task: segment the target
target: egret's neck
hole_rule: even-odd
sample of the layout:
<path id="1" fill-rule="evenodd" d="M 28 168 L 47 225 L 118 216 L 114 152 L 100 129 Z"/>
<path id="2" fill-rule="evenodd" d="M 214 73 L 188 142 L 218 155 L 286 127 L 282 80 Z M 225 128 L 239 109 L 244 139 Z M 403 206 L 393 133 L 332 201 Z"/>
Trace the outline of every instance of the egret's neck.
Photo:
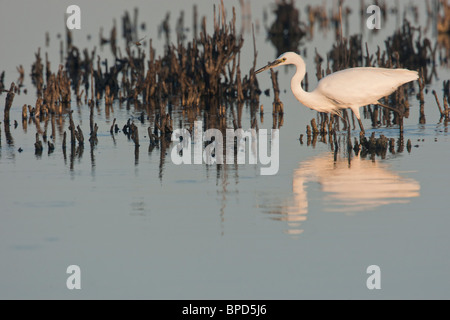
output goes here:
<path id="1" fill-rule="evenodd" d="M 305 64 L 302 58 L 298 56 L 298 59 L 295 64 L 296 68 L 296 72 L 294 76 L 292 77 L 291 82 L 291 89 L 295 96 L 301 101 L 299 97 L 303 96 L 306 93 L 301 86 L 301 82 L 302 82 L 304 78 L 306 73 L 306 69 Z"/>
<path id="2" fill-rule="evenodd" d="M 296 72 L 294 76 L 292 77 L 291 82 L 291 89 L 294 95 L 297 99 L 298 100 L 306 106 L 310 108 L 311 108 L 311 104 L 310 97 L 311 94 L 303 90 L 301 83 L 305 76 L 306 72 L 306 67 L 304 62 L 302 58 L 298 56 L 298 60 L 293 64 L 296 66 Z"/>

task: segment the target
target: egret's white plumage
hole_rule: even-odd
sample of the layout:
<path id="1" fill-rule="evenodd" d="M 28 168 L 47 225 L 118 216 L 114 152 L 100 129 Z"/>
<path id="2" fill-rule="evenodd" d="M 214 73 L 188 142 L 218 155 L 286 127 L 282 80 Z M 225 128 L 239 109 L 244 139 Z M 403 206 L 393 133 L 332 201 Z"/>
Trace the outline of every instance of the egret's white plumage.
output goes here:
<path id="1" fill-rule="evenodd" d="M 350 68 L 333 73 L 325 77 L 320 80 L 316 89 L 311 92 L 304 91 L 301 84 L 306 72 L 305 64 L 302 58 L 297 54 L 293 52 L 286 52 L 278 57 L 275 61 L 256 71 L 256 73 L 278 66 L 292 64 L 296 66 L 297 70 L 291 81 L 291 89 L 295 97 L 308 108 L 321 112 L 336 114 L 340 115 L 340 110 L 349 108 L 353 111 L 359 122 L 362 131 L 364 131 L 360 118 L 359 108 L 366 105 L 373 104 L 383 105 L 378 100 L 383 97 L 387 96 L 393 92 L 400 86 L 408 82 L 418 79 L 418 72 L 405 69 L 395 69 L 366 67 Z"/>

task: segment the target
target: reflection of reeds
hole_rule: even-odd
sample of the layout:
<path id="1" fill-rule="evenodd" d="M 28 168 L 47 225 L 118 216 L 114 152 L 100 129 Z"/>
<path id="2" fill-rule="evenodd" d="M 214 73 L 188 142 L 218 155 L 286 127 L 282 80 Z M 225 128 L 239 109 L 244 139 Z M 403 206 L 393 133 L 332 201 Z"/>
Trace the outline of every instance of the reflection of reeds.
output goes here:
<path id="1" fill-rule="evenodd" d="M 101 43 L 111 43 L 111 49 L 116 59 L 116 63 L 109 67 L 108 60 L 98 57 L 94 64 L 95 48 L 90 54 L 86 48 L 81 52 L 73 43 L 71 31 L 66 32 L 66 50 L 65 65 L 59 67 L 57 75 L 50 72 L 50 64 L 46 54 L 45 73 L 39 49 L 36 55 L 36 60 L 32 66 L 31 79 L 37 90 L 37 99 L 34 116 L 45 116 L 48 112 L 61 114 L 64 110 L 57 108 L 62 104 L 70 102 L 71 90 L 75 92 L 77 103 L 81 102 L 83 94 L 86 103 L 89 86 L 91 89 L 91 98 L 89 105 L 94 101 L 98 104 L 100 98 L 104 97 L 106 106 L 111 106 L 115 99 L 128 102 L 165 105 L 168 98 L 179 97 L 182 108 L 214 108 L 226 101 L 247 101 L 258 102 L 260 93 L 256 78 L 251 70 L 248 76 L 242 77 L 239 54 L 244 39 L 236 33 L 235 23 L 236 19 L 234 9 L 232 20 L 227 22 L 223 3 L 221 3 L 217 15 L 214 11 L 214 31 L 211 36 L 206 29 L 206 18 L 202 19 L 200 35 L 193 38 L 191 42 L 184 44 L 184 23 L 181 15 L 177 25 L 177 44 L 167 43 L 164 55 L 157 58 L 150 38 L 149 45 L 149 60 L 145 60 L 145 53 L 137 46 L 137 56 L 133 47 L 126 47 L 126 56 L 122 55 L 116 39 L 117 35 L 115 22 L 109 39 Z M 133 22 L 127 12 L 122 19 L 122 34 L 128 43 L 137 36 L 137 9 L 135 9 Z M 169 37 L 168 15 L 160 28 Z"/>
<path id="2" fill-rule="evenodd" d="M 10 109 L 11 109 L 15 94 L 15 84 L 13 81 L 10 86 L 10 88 L 7 94 L 6 99 L 4 110 L 4 121 L 5 125 L 9 125 L 10 123 Z"/>
<path id="3" fill-rule="evenodd" d="M 442 8 L 443 14 L 438 16 L 437 23 L 437 29 L 439 33 L 446 33 L 450 34 L 450 3 L 446 0 L 441 0 L 440 2 L 442 6 Z"/>
<path id="4" fill-rule="evenodd" d="M 272 112 L 273 116 L 273 129 L 281 127 L 284 110 L 283 104 L 280 99 L 279 96 L 280 91 L 277 78 L 278 72 L 273 71 L 273 69 L 270 69 L 273 88 L 274 93 L 273 110 Z M 281 121 L 277 121 L 278 118 Z"/>
<path id="5" fill-rule="evenodd" d="M 36 137 L 36 141 L 34 145 L 35 145 L 35 153 L 38 157 L 39 156 L 42 154 L 43 148 L 42 141 L 40 141 L 39 135 L 38 131 L 35 136 Z"/>
<path id="6" fill-rule="evenodd" d="M 443 102 L 444 106 L 442 109 L 439 99 L 435 90 L 432 91 L 432 92 L 435 98 L 440 114 L 440 119 L 441 121 L 444 117 L 446 121 L 448 121 L 449 115 L 448 100 L 448 96 L 444 89 Z M 445 89 L 445 81 L 444 83 L 444 87 Z"/>
<path id="7" fill-rule="evenodd" d="M 139 48 L 137 58 L 128 46 L 126 50 L 127 57 L 122 57 L 118 49 L 117 64 L 112 68 L 110 73 L 104 75 L 99 67 L 93 72 L 96 78 L 96 94 L 102 96 L 104 88 L 97 83 L 108 82 L 113 98 L 120 96 L 125 100 L 137 102 L 138 96 L 142 96 L 143 102 L 158 101 L 174 95 L 179 96 L 183 107 L 195 107 L 200 105 L 203 100 L 218 99 L 235 100 L 254 99 L 257 86 L 256 80 L 252 76 L 241 78 L 239 62 L 239 52 L 244 40 L 236 33 L 234 9 L 231 22 L 227 23 L 223 3 L 220 4 L 218 15 L 214 14 L 214 35 L 209 35 L 206 30 L 206 19 L 202 18 L 200 37 L 195 36 L 193 40 L 185 45 L 183 40 L 185 39 L 182 15 L 178 21 L 176 45 L 168 43 L 170 36 L 169 19 L 170 15 L 167 15 L 160 30 L 166 34 L 167 43 L 164 57 L 156 58 L 150 41 L 150 59 L 147 63 L 148 71 L 144 73 L 145 55 Z M 137 32 L 125 14 L 124 22 L 124 35 L 127 39 Z M 122 89 L 120 93 L 117 85 L 119 72 L 122 74 Z M 196 13 L 194 9 L 195 21 L 193 25 L 197 26 Z"/>
<path id="8" fill-rule="evenodd" d="M 428 84 L 429 82 L 427 66 L 429 65 L 434 66 L 436 59 L 436 46 L 432 49 L 431 42 L 427 37 L 422 40 L 421 30 L 411 26 L 408 20 L 405 20 L 401 28 L 395 31 L 393 35 L 387 38 L 385 42 L 386 48 L 386 54 L 387 60 L 385 63 L 389 66 L 393 66 L 411 69 L 416 69 L 423 68 L 425 77 Z M 432 72 L 435 72 L 434 67 Z"/>
<path id="9" fill-rule="evenodd" d="M 394 148 L 395 143 L 395 139 L 381 135 L 377 138 L 373 131 L 370 137 L 366 137 L 365 135 L 360 135 L 359 140 L 355 139 L 354 143 L 348 140 L 351 136 L 347 136 L 347 141 L 341 140 L 336 133 L 339 129 L 337 127 L 338 121 L 333 121 L 334 117 L 330 118 L 328 114 L 318 113 L 317 122 L 314 117 L 311 121 L 311 125 L 306 125 L 307 145 L 308 146 L 316 147 L 317 142 L 328 144 L 331 150 L 335 152 L 336 156 L 340 149 L 347 151 L 350 160 L 353 151 L 356 156 L 361 156 L 362 158 L 380 156 L 383 160 L 386 156 L 388 151 L 392 154 L 403 152 L 404 146 L 403 136 L 401 135 L 397 142 L 397 149 Z M 303 134 L 300 137 L 300 144 L 303 144 Z M 342 142 L 344 148 L 340 147 Z"/>
<path id="10" fill-rule="evenodd" d="M 0 73 L 0 95 L 2 94 L 5 88 L 4 81 L 5 75 L 5 71 L 2 71 L 1 75 Z"/>
<path id="11" fill-rule="evenodd" d="M 236 15 L 233 7 L 231 20 L 227 21 L 224 3 L 220 2 L 219 6 L 214 8 L 214 27 L 211 34 L 206 27 L 206 16 L 198 21 L 196 6 L 194 6 L 194 34 L 191 41 L 187 41 L 184 24 L 184 12 L 179 17 L 176 30 L 177 40 L 175 44 L 170 43 L 169 14 L 160 26 L 167 39 L 164 55 L 157 56 L 151 40 L 137 43 L 138 35 L 138 8 L 131 16 L 127 11 L 122 18 L 121 35 L 128 45 L 133 40 L 135 44 L 121 49 L 118 39 L 119 35 L 115 21 L 108 39 L 100 28 L 100 45 L 109 44 L 115 60 L 112 64 L 98 55 L 95 48 L 91 50 L 78 48 L 73 40 L 72 31 L 66 29 L 65 48 L 63 52 L 64 41 L 60 40 L 61 65 L 53 73 L 47 52 L 42 59 L 40 48 L 36 52 L 30 75 L 37 94 L 34 106 L 23 106 L 22 111 L 22 125 L 26 131 L 27 121 L 35 123 L 38 135 L 45 135 L 48 122 L 52 124 L 52 140 L 55 136 L 55 123 L 59 124 L 60 135 L 64 134 L 63 149 L 65 153 L 66 133 L 64 129 L 64 115 L 68 114 L 72 161 L 74 155 L 81 156 L 83 152 L 84 136 L 81 126 L 74 123 L 71 107 L 72 98 L 80 105 L 82 101 L 89 106 L 89 139 L 92 149 L 98 142 L 97 134 L 98 126 L 94 118 L 94 107 L 99 108 L 103 99 L 106 117 L 113 111 L 114 101 L 127 104 L 127 109 L 133 104 L 143 125 L 147 120 L 155 121 L 149 128 L 150 146 L 158 145 L 163 149 L 167 148 L 173 129 L 172 108 L 180 109 L 187 123 L 193 123 L 205 110 L 205 122 L 207 127 L 228 128 L 228 117 L 232 114 L 234 129 L 243 127 L 241 121 L 245 103 L 249 104 L 252 115 L 251 126 L 256 129 L 258 125 L 254 115 L 258 112 L 260 90 L 253 71 L 256 65 L 256 45 L 253 31 L 254 59 L 253 68 L 247 72 L 242 72 L 240 64 L 240 53 L 243 43 L 243 36 L 236 31 Z M 19 65 L 19 83 L 8 92 L 4 122 L 7 141 L 12 142 L 9 127 L 9 112 L 15 92 L 19 93 L 24 77 L 24 69 Z M 122 131 L 139 147 L 139 129 L 133 122 L 127 122 Z M 115 120 L 110 130 L 113 137 L 120 130 Z M 0 90 L 4 91 L 4 71 L 0 76 Z M 45 139 L 42 145 L 54 150 Z M 148 43 L 148 58 L 143 49 Z M 46 45 L 51 42 L 46 32 Z M 45 125 L 45 129 L 41 129 L 41 123 Z M 282 107 L 277 107 L 282 114 Z"/>
<path id="12" fill-rule="evenodd" d="M 268 37 L 277 49 L 279 55 L 288 51 L 297 51 L 300 41 L 305 35 L 306 33 L 304 29 L 301 25 L 298 9 L 295 8 L 293 0 L 288 1 L 286 0 L 276 1 L 278 2 L 274 11 L 276 19 L 268 30 Z"/>
<path id="13" fill-rule="evenodd" d="M 10 130 L 10 109 L 11 109 L 15 94 L 16 87 L 14 82 L 12 82 L 9 90 L 7 94 L 6 99 L 4 110 L 4 125 L 6 140 L 9 145 L 13 145 L 13 139 Z"/>

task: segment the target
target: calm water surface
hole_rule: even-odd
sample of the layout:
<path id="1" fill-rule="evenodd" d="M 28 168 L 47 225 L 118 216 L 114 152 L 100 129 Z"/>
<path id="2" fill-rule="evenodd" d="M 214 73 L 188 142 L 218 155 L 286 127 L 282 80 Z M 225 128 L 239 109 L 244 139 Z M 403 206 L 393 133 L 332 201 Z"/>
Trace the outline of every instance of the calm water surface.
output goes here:
<path id="1" fill-rule="evenodd" d="M 0 154 L 0 298 L 64 298 L 229 299 L 338 299 L 449 298 L 450 294 L 450 216 L 448 211 L 450 142 L 447 125 L 439 123 L 439 114 L 431 90 L 437 90 L 441 98 L 442 81 L 450 77 L 448 68 L 438 66 L 438 78 L 433 80 L 426 98 L 426 124 L 419 124 L 419 103 L 414 95 L 410 95 L 411 115 L 405 122 L 404 139 L 412 142 L 412 150 L 374 158 L 351 155 L 351 163 L 343 150 L 335 157 L 329 145 L 318 142 L 314 147 L 299 143 L 298 137 L 316 113 L 300 105 L 290 93 L 289 84 L 294 68 L 279 69 L 281 98 L 285 106 L 285 119 L 280 131 L 280 168 L 275 176 L 260 176 L 260 165 L 173 165 L 170 156 L 171 146 L 164 152 L 156 148 L 149 152 L 146 134 L 150 122 L 138 123 L 142 144 L 137 155 L 133 143 L 121 132 L 113 136 L 108 132 L 114 117 L 121 128 L 128 119 L 139 116 L 140 112 L 116 102 L 108 115 L 102 103 L 95 111 L 99 143 L 92 150 L 87 142 L 82 154 L 61 150 L 62 132 L 68 127 L 68 118 L 63 129 L 55 122 L 55 152 L 34 155 L 36 124 L 32 122 L 25 128 L 21 123 L 21 105 L 35 103 L 34 89 L 29 80 L 31 64 L 38 47 L 49 54 L 54 71 L 59 62 L 59 33 L 64 34 L 64 10 L 71 2 L 0 2 L 0 26 L 3 31 L 15 25 L 15 32 L 0 34 L 2 53 L 0 70 L 6 70 L 5 85 L 17 79 L 16 65 L 24 64 L 28 94 L 16 95 L 10 117 L 20 125 L 10 128 L 14 143 L 7 145 L 3 124 Z M 169 10 L 173 27 L 181 9 L 186 11 L 186 25 L 191 27 L 192 3 L 178 2 L 109 2 L 93 3 L 81 1 L 82 30 L 74 33 L 75 45 L 91 48 L 98 44 L 98 31 L 101 26 L 108 35 L 114 18 L 119 22 L 124 10 L 140 6 L 140 21 L 146 21 L 148 38 L 153 38 L 158 54 L 163 53 L 163 39 L 158 39 L 156 28 Z M 276 57 L 276 49 L 265 38 L 263 11 L 268 12 L 268 24 L 274 19 L 271 1 L 251 1 L 253 21 L 259 21 L 260 30 L 256 34 L 259 67 Z M 334 40 L 333 30 L 325 34 L 317 31 L 313 39 L 305 40 L 300 48 L 307 51 L 307 68 L 311 90 L 315 85 L 314 49 L 325 57 Z M 383 47 L 385 36 L 392 34 L 397 22 L 392 15 L 376 36 L 365 29 L 364 37 L 370 48 Z M 81 267 L 83 289 L 70 291 L 66 286 L 66 267 L 74 264 Z M 241 69 L 246 73 L 252 66 L 253 52 L 250 33 L 245 32 Z M 381 269 L 381 290 L 368 290 L 366 268 L 377 264 Z M 75 123 L 80 125 L 85 133 L 89 132 L 89 110 L 87 105 L 73 106 Z M 397 139 L 399 135 L 397 127 L 370 128 L 370 120 L 363 120 L 368 136 L 372 131 Z M 265 119 L 260 128 L 272 128 L 271 108 L 272 98 L 262 95 L 260 103 L 265 105 Z M 355 8 L 347 31 L 350 35 L 361 31 L 359 13 Z M 213 1 L 198 1 L 199 15 L 207 14 L 210 24 Z M 36 13 L 23 25 L 14 23 L 25 9 Z M 271 87 L 269 73 L 262 73 L 258 79 L 263 90 Z M 243 129 L 250 128 L 250 115 L 244 110 Z M 236 5 L 240 25 L 239 1 L 226 2 L 228 10 Z M 41 123 L 40 127 L 50 135 L 52 124 Z M 422 18 L 426 18 L 424 3 L 417 1 Z M 50 32 L 51 46 L 46 48 L 44 34 Z M 298 2 L 296 6 L 305 18 L 305 4 Z M 430 27 L 427 34 L 434 44 L 436 40 Z M 109 57 L 109 46 L 98 54 Z M 399 1 L 401 11 L 411 1 Z M 1 94 L 2 106 L 6 95 Z"/>

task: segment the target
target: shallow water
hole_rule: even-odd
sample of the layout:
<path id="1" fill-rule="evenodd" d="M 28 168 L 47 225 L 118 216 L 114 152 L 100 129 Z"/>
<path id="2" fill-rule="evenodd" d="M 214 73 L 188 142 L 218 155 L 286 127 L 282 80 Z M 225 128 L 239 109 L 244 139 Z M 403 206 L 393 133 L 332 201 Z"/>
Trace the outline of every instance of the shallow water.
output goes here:
<path id="1" fill-rule="evenodd" d="M 55 122 L 55 152 L 36 156 L 34 152 L 36 124 L 31 121 L 25 130 L 21 122 L 21 105 L 35 103 L 34 90 L 29 81 L 29 72 L 37 47 L 49 52 L 54 71 L 59 61 L 57 33 L 64 34 L 63 16 L 67 3 L 40 2 L 39 6 L 31 3 L 8 3 L 8 13 L 0 9 L 0 25 L 3 30 L 25 9 L 35 12 L 26 26 L 19 27 L 15 36 L 9 33 L 0 35 L 2 46 L 1 70 L 6 70 L 5 85 L 16 80 L 15 66 L 24 64 L 28 94 L 16 95 L 10 116 L 19 122 L 18 128 L 10 127 L 14 145 L 7 144 L 2 123 L 0 161 L 0 298 L 65 298 L 234 299 L 347 299 L 448 298 L 450 293 L 449 215 L 448 210 L 448 160 L 450 156 L 448 127 L 439 121 L 439 115 L 431 89 L 441 92 L 442 81 L 450 77 L 448 68 L 441 66 L 425 97 L 426 125 L 419 124 L 419 103 L 413 94 L 409 97 L 410 117 L 405 120 L 404 141 L 411 140 L 413 149 L 373 159 L 353 155 L 350 162 L 345 152 L 339 152 L 336 161 L 328 144 L 317 142 L 314 148 L 297 140 L 316 113 L 300 105 L 290 93 L 289 83 L 293 68 L 280 69 L 279 76 L 281 99 L 285 106 L 284 124 L 280 130 L 280 164 L 278 174 L 271 176 L 260 176 L 260 165 L 174 165 L 170 158 L 171 145 L 163 154 L 157 148 L 149 152 L 146 134 L 150 121 L 136 122 L 140 131 L 141 146 L 136 156 L 134 143 L 121 132 L 112 136 L 108 131 L 115 117 L 121 128 L 129 118 L 139 116 L 140 112 L 116 102 L 108 116 L 102 104 L 95 111 L 95 120 L 99 126 L 98 143 L 93 149 L 86 143 L 82 155 L 68 145 L 65 156 L 61 148 L 62 132 Z M 98 5 L 80 2 L 85 25 L 75 37 L 75 44 L 81 47 L 97 45 L 99 26 L 108 34 L 113 20 L 135 4 L 112 2 L 108 13 Z M 186 10 L 186 25 L 190 26 L 191 4 L 168 2 L 165 6 L 135 2 L 140 8 L 140 21 L 146 21 L 149 37 L 157 39 L 156 27 L 167 11 L 171 11 L 173 25 L 181 9 Z M 263 26 L 263 9 L 269 13 L 269 21 L 274 18 L 269 1 L 252 2 L 252 18 L 261 22 L 260 31 L 256 35 L 258 66 L 276 57 L 276 49 L 267 41 Z M 310 89 L 315 87 L 314 47 L 324 56 L 335 38 L 331 29 L 326 36 L 317 31 L 314 38 L 305 42 Z M 364 30 L 370 48 L 384 45 L 383 38 L 393 32 L 396 22 L 392 15 L 377 35 Z M 81 290 L 68 290 L 66 268 L 74 264 L 81 267 Z M 366 268 L 377 264 L 381 269 L 381 290 L 368 290 Z M 73 105 L 75 123 L 80 125 L 85 133 L 89 132 L 89 107 Z M 253 56 L 251 34 L 247 32 L 241 64 L 242 71 L 251 69 Z M 374 132 L 398 139 L 398 127 L 370 128 L 370 120 L 365 119 L 366 136 Z M 265 107 L 265 119 L 258 127 L 271 129 L 271 97 L 262 96 L 260 101 Z M 261 89 L 271 88 L 270 75 L 263 73 L 258 76 Z M 212 12 L 212 2 L 198 2 L 200 16 Z M 354 10 L 350 28 L 359 32 L 358 10 Z M 250 129 L 250 117 L 244 109 L 243 128 Z M 51 48 L 44 47 L 44 35 L 50 29 Z M 164 42 L 161 38 L 154 44 L 160 53 Z M 431 28 L 426 34 L 435 42 Z M 240 4 L 227 2 L 228 9 Z M 86 33 L 92 34 L 92 40 L 86 41 Z M 53 124 L 47 123 L 49 137 Z M 107 46 L 101 56 L 110 54 Z M 422 11 L 423 2 L 416 1 Z"/>

